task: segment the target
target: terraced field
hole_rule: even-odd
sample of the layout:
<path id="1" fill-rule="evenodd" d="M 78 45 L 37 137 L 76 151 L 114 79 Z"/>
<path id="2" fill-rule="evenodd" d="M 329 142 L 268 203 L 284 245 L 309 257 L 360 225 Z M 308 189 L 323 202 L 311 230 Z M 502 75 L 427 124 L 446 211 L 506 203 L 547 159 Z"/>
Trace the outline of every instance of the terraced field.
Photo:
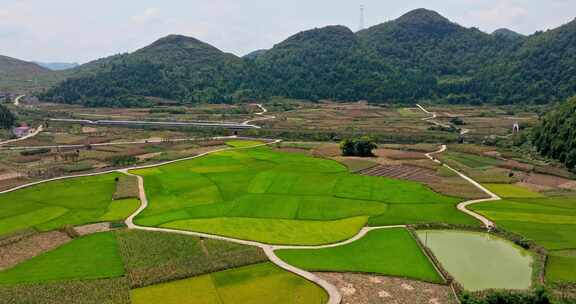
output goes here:
<path id="1" fill-rule="evenodd" d="M 372 225 L 402 224 L 420 222 L 440 222 L 477 225 L 476 221 L 458 211 L 454 207 L 461 199 L 441 195 L 418 183 L 385 178 L 355 175 L 349 173 L 346 167 L 334 161 L 310 157 L 304 154 L 279 152 L 266 147 L 219 152 L 200 158 L 159 167 L 132 171 L 132 173 L 143 176 L 149 205 L 136 219 L 134 223 L 145 226 L 155 226 L 198 231 L 276 244 L 310 245 L 332 243 L 350 238 L 367 222 Z"/>

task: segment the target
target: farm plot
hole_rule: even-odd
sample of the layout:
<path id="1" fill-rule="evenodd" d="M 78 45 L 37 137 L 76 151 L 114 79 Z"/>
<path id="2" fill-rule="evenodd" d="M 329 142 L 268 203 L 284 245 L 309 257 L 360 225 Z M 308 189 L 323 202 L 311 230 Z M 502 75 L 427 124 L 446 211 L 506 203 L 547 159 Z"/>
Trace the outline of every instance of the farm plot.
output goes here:
<path id="1" fill-rule="evenodd" d="M 124 274 L 124 270 L 119 252 L 118 247 L 114 233 L 105 232 L 82 237 L 78 239 L 53 250 L 26 261 L 0 273 L 0 284 L 33 283 L 77 279 L 96 279 L 120 277 Z"/>
<path id="2" fill-rule="evenodd" d="M 112 198 L 115 191 L 115 179 L 121 175 L 114 173 L 102 175 L 62 180 L 45 183 L 0 195 L 0 235 L 12 234 L 18 231 L 32 228 L 41 231 L 47 231 L 57 229 L 66 225 L 80 225 L 102 221 L 101 217 L 107 220 L 122 220 L 138 207 L 134 201 L 121 201 L 130 206 L 126 206 L 119 202 L 112 203 Z"/>
<path id="3" fill-rule="evenodd" d="M 258 248 L 219 241 L 175 234 L 156 232 L 147 232 L 135 230 L 127 230 L 117 232 L 120 249 L 127 275 L 131 287 L 142 287 L 160 283 L 223 270 L 267 261 L 265 254 Z"/>
<path id="4" fill-rule="evenodd" d="M 149 205 L 136 219 L 136 223 L 145 226 L 158 226 L 211 233 L 277 244 L 316 244 L 331 243 L 352 237 L 370 218 L 370 223 L 376 225 L 393 219 L 386 216 L 391 206 L 402 215 L 402 223 L 423 222 L 437 222 L 477 224 L 475 220 L 457 211 L 455 207 L 459 199 L 438 194 L 420 183 L 350 174 L 345 166 L 331 160 L 315 158 L 303 154 L 279 152 L 266 147 L 249 149 L 218 152 L 204 157 L 148 169 L 136 170 L 132 173 L 143 176 Z M 442 210 L 442 214 L 435 214 L 435 210 Z"/>
<path id="5" fill-rule="evenodd" d="M 285 271 L 268 262 L 214 273 L 189 279 L 178 281 L 137 289 L 131 291 L 132 303 L 137 304 L 161 303 L 170 304 L 221 304 L 244 303 L 250 304 L 265 303 L 320 304 L 327 302 L 327 296 L 323 290 L 314 284 L 291 273 Z"/>
<path id="6" fill-rule="evenodd" d="M 576 197 L 548 197 L 546 198 L 521 198 L 489 203 L 483 203 L 472 206 L 472 209 L 495 221 L 498 226 L 532 240 L 551 251 L 551 257 L 547 264 L 547 279 L 552 282 L 569 280 L 576 281 L 574 277 L 566 274 L 562 269 L 576 268 L 576 259 L 570 256 L 565 256 L 562 252 L 576 248 L 576 203 Z"/>
<path id="7" fill-rule="evenodd" d="M 25 296 L 32 298 L 42 298 L 45 303 L 59 303 L 58 299 L 69 298 L 61 293 L 79 295 L 77 291 L 68 289 L 73 288 L 84 290 L 94 287 L 96 290 L 86 292 L 95 303 L 125 303 L 129 288 L 138 288 L 248 265 L 253 265 L 268 261 L 265 255 L 259 248 L 214 240 L 210 240 L 175 234 L 134 230 L 121 230 L 110 232 L 98 233 L 78 238 L 64 245 L 21 263 L 0 273 L 0 295 L 5 294 L 9 300 L 14 298 L 19 291 L 30 293 Z M 100 290 L 104 285 L 109 289 L 110 295 Z M 115 282 L 119 285 L 111 289 L 109 282 Z M 56 284 L 63 285 L 52 288 Z"/>
<path id="8" fill-rule="evenodd" d="M 311 271 L 352 272 L 372 273 L 398 277 L 402 277 L 438 283 L 442 282 L 442 279 L 428 259 L 422 252 L 416 242 L 407 230 L 402 228 L 382 229 L 371 231 L 361 239 L 349 244 L 332 248 L 318 249 L 288 250 L 281 250 L 277 251 L 278 256 L 290 264 Z"/>

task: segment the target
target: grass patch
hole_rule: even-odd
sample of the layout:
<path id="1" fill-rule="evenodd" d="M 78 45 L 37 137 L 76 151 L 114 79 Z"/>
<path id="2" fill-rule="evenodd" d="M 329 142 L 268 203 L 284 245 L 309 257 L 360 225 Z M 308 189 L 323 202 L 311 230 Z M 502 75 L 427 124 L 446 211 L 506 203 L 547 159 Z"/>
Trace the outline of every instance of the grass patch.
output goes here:
<path id="1" fill-rule="evenodd" d="M 139 198 L 139 190 L 138 181 L 137 177 L 133 176 L 129 176 L 125 175 L 118 178 L 118 180 L 116 183 L 116 190 L 113 196 L 114 201 L 115 200 L 127 199 L 132 198 Z"/>
<path id="2" fill-rule="evenodd" d="M 123 275 L 124 271 L 115 236 L 113 232 L 107 232 L 90 235 L 77 239 L 58 248 L 31 259 L 16 266 L 0 273 L 0 284 L 8 284 L 42 282 L 62 280 L 83 279 L 95 279 L 119 277 Z"/>
<path id="3" fill-rule="evenodd" d="M 367 217 L 355 217 L 341 220 L 327 221 L 303 221 L 293 220 L 271 219 L 237 218 L 218 218 L 186 220 L 173 222 L 167 224 L 161 225 L 161 227 L 184 230 L 209 233 L 241 239 L 251 240 L 271 244 L 294 245 L 316 245 L 334 243 L 351 238 L 367 223 Z"/>
<path id="4" fill-rule="evenodd" d="M 0 235 L 10 234 L 20 230 L 32 228 L 43 231 L 53 230 L 68 225 L 81 225 L 96 222 L 108 212 L 115 189 L 115 178 L 121 175 L 114 173 L 109 174 L 56 181 L 45 183 L 8 193 L 0 195 Z"/>
<path id="5" fill-rule="evenodd" d="M 328 298 L 324 291 L 316 285 L 291 273 L 285 271 L 269 263 L 264 263 L 220 272 L 184 280 L 133 290 L 131 292 L 132 304 L 150 304 L 154 303 L 175 304 L 196 304 L 200 303 L 207 304 L 259 303 L 265 303 L 316 304 L 321 304 L 326 302 Z"/>
<path id="6" fill-rule="evenodd" d="M 410 233 L 401 227 L 396 229 L 382 229 L 369 232 L 364 238 L 347 245 L 331 248 L 312 250 L 283 250 L 277 251 L 278 256 L 288 263 L 307 270 L 312 271 L 355 272 L 373 273 L 391 276 L 403 277 L 438 283 L 442 283 L 442 279 L 428 259 L 422 252 Z"/>
<path id="7" fill-rule="evenodd" d="M 0 298 L 2 303 L 23 303 L 46 304 L 100 304 L 104 303 L 125 304 L 130 304 L 130 293 L 126 278 L 116 278 L 114 279 L 73 281 L 63 281 L 48 283 L 20 284 L 14 285 L 0 285 Z"/>
<path id="8" fill-rule="evenodd" d="M 510 184 L 484 184 L 485 187 L 492 192 L 503 198 L 541 198 L 545 196 L 537 192 L 532 191 L 524 187 L 519 186 Z"/>
<path id="9" fill-rule="evenodd" d="M 132 287 L 142 287 L 155 284 L 199 275 L 241 266 L 259 263 L 267 260 L 266 256 L 259 248 L 220 241 L 167 233 L 132 230 L 118 231 L 118 237 L 121 253 L 129 280 Z"/>

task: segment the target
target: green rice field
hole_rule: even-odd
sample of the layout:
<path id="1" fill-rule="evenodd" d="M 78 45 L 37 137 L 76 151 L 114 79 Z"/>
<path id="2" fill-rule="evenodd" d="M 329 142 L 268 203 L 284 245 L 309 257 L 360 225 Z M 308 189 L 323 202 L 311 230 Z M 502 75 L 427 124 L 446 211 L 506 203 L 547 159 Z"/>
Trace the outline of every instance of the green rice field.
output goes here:
<path id="1" fill-rule="evenodd" d="M 576 282 L 576 279 L 573 274 L 566 274 L 566 267 L 576 270 L 576 259 L 557 254 L 556 251 L 571 250 L 576 249 L 576 197 L 549 197 L 547 198 L 527 198 L 509 199 L 502 201 L 483 203 L 472 206 L 472 209 L 495 221 L 498 226 L 531 240 L 551 251 L 549 260 L 546 266 L 547 278 L 550 282 L 564 281 Z"/>
<path id="2" fill-rule="evenodd" d="M 402 277 L 438 283 L 443 281 L 441 277 L 428 259 L 422 252 L 417 243 L 406 229 L 401 228 L 373 230 L 361 239 L 349 244 L 332 248 L 318 249 L 286 250 L 277 250 L 277 255 L 289 264 L 311 271 L 352 272 L 372 273 L 391 276 Z"/>
<path id="3" fill-rule="evenodd" d="M 34 229 L 41 231 L 53 230 L 68 225 L 81 225 L 96 222 L 122 220 L 137 208 L 139 203 L 135 200 L 121 201 L 113 201 L 112 197 L 115 191 L 115 178 L 121 175 L 114 173 L 102 175 L 69 179 L 44 183 L 27 188 L 0 195 L 0 236 L 14 233 L 21 230 Z"/>
<path id="4" fill-rule="evenodd" d="M 484 184 L 484 186 L 492 192 L 503 198 L 543 198 L 545 195 L 533 191 L 527 188 L 515 185 L 509 184 Z"/>
<path id="5" fill-rule="evenodd" d="M 322 304 L 327 302 L 327 296 L 323 289 L 308 281 L 281 269 L 270 263 L 264 263 L 240 268 L 236 268 L 188 279 L 131 290 L 132 304 L 153 304 L 157 303 L 172 304 L 221 304 L 244 303 L 249 304 L 266 303 L 315 304 Z"/>
<path id="6" fill-rule="evenodd" d="M 354 235 L 368 219 L 369 225 L 442 222 L 446 223 L 478 225 L 476 220 L 458 211 L 455 206 L 461 199 L 441 195 L 418 183 L 378 177 L 370 177 L 351 174 L 346 167 L 337 162 L 297 153 L 278 152 L 266 147 L 218 152 L 199 158 L 158 167 L 132 171 L 144 178 L 149 207 L 136 218 L 136 224 L 205 232 L 275 244 L 309 245 L 336 242 Z M 321 231 L 324 236 L 312 232 Z"/>
<path id="7" fill-rule="evenodd" d="M 0 272 L 0 284 L 9 284 L 52 281 L 76 279 L 94 279 L 120 277 L 124 274 L 124 268 L 114 233 L 110 232 L 104 232 L 82 237 L 53 250 L 19 264 L 14 267 L 4 271 Z"/>

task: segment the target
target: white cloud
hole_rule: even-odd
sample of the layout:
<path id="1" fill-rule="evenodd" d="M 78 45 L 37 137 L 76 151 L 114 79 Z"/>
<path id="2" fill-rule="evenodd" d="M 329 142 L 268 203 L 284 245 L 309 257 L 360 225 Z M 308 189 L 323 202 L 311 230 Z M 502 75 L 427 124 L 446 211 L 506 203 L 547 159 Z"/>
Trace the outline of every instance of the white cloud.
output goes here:
<path id="1" fill-rule="evenodd" d="M 508 1 L 503 1 L 492 7 L 470 11 L 460 18 L 464 23 L 472 25 L 482 25 L 486 27 L 490 30 L 492 30 L 503 27 L 512 27 L 521 23 L 523 19 L 527 17 L 529 12 L 525 7 L 520 6 Z"/>
<path id="2" fill-rule="evenodd" d="M 157 23 L 162 21 L 160 18 L 160 13 L 158 9 L 154 8 L 147 8 L 140 14 L 130 17 L 131 22 L 142 23 Z"/>

